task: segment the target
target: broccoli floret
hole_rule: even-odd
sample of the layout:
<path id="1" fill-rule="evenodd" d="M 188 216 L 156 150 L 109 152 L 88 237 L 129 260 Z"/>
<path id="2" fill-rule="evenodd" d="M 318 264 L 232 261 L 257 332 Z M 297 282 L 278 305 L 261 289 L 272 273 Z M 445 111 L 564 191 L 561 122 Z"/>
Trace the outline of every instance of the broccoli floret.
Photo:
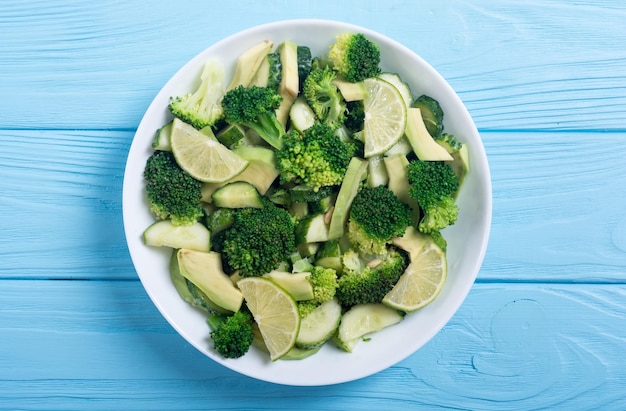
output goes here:
<path id="1" fill-rule="evenodd" d="M 336 271 L 331 268 L 326 268 L 319 266 L 314 266 L 308 279 L 312 286 L 314 296 L 312 301 L 319 304 L 329 301 L 334 298 L 338 285 L 338 281 Z"/>
<path id="2" fill-rule="evenodd" d="M 329 50 L 328 57 L 332 62 L 334 69 L 347 80 L 351 82 L 359 82 L 364 80 L 364 79 L 377 76 L 381 71 L 379 67 L 380 61 L 380 50 L 378 46 L 361 33 L 343 33 L 337 37 L 334 43 Z"/>
<path id="3" fill-rule="evenodd" d="M 232 315 L 224 317 L 218 314 L 212 315 L 206 320 L 212 330 L 210 335 L 214 345 L 215 350 L 222 356 L 226 358 L 239 358 L 247 353 L 253 341 L 254 337 L 252 325 L 252 316 L 246 311 L 237 311 Z"/>
<path id="4" fill-rule="evenodd" d="M 285 132 L 284 128 L 277 118 L 275 110 L 279 108 L 282 98 L 276 91 L 266 87 L 251 86 L 249 89 L 241 85 L 225 93 L 222 102 L 225 118 L 228 123 L 240 125 L 254 130 L 262 139 L 275 148 L 282 148 L 282 137 Z"/>
<path id="5" fill-rule="evenodd" d="M 203 71 L 200 77 L 201 82 L 199 86 L 194 92 L 176 97 L 170 98 L 169 109 L 173 115 L 198 129 L 217 124 L 223 117 L 223 111 L 220 101 L 224 94 L 224 74 L 223 69 L 219 63 L 211 60 L 205 64 Z"/>
<path id="6" fill-rule="evenodd" d="M 462 147 L 462 143 L 458 141 L 458 140 L 454 135 L 447 133 L 443 133 L 438 136 L 432 138 L 446 148 L 447 151 L 452 154 L 458 152 Z"/>
<path id="7" fill-rule="evenodd" d="M 268 200 L 264 200 L 264 206 L 260 208 L 240 208 L 235 215 L 233 225 L 228 229 L 224 231 L 224 236 L 221 242 L 222 254 L 228 266 L 235 270 L 239 270 L 239 274 L 243 277 L 260 276 L 276 268 L 291 255 L 295 248 L 295 226 L 291 216 L 285 209 L 276 206 Z"/>
<path id="8" fill-rule="evenodd" d="M 189 225 L 195 223 L 203 214 L 201 203 L 202 196 L 201 191 L 202 183 L 193 178 L 178 165 L 173 154 L 167 151 L 155 151 L 148 159 L 143 173 L 146 184 L 146 192 L 151 212 L 155 214 L 158 219 L 165 219 L 169 218 L 174 225 Z"/>
<path id="9" fill-rule="evenodd" d="M 407 167 L 407 175 L 410 186 L 409 195 L 416 200 L 423 212 L 423 216 L 419 223 L 418 228 L 421 232 L 430 233 L 437 231 L 455 223 L 458 216 L 458 208 L 453 197 L 459 186 L 459 180 L 453 169 L 448 163 L 439 161 L 428 161 L 412 160 Z"/>
<path id="10" fill-rule="evenodd" d="M 313 300 L 305 300 L 301 301 L 297 301 L 298 311 L 300 318 L 304 318 L 318 307 L 321 304 Z"/>
<path id="11" fill-rule="evenodd" d="M 332 82 L 336 77 L 336 72 L 329 67 L 324 68 L 318 68 L 311 71 L 304 82 L 303 89 L 303 93 L 306 100 L 318 119 L 323 123 L 335 129 L 342 125 L 346 118 L 346 105 L 341 94 L 337 88 Z"/>
<path id="12" fill-rule="evenodd" d="M 418 225 L 418 230 L 423 233 L 430 234 L 438 231 L 446 227 L 455 223 L 458 217 L 458 213 L 459 209 L 455 202 L 454 198 L 448 196 L 443 198 L 437 203 L 429 206 L 428 208 L 424 209 L 424 214 Z"/>
<path id="13" fill-rule="evenodd" d="M 366 264 L 357 264 L 352 260 L 354 251 L 349 260 L 347 266 L 344 262 L 343 274 L 339 277 L 336 296 L 343 306 L 348 307 L 358 304 L 371 303 L 380 303 L 384 297 L 394 286 L 408 265 L 408 258 L 406 254 L 392 247 L 382 260 L 371 260 Z"/>
<path id="14" fill-rule="evenodd" d="M 321 187 L 339 185 L 342 181 L 351 158 L 354 153 L 354 147 L 343 142 L 339 137 L 335 135 L 330 127 L 324 124 L 317 123 L 306 130 L 302 133 L 292 130 L 283 137 L 283 148 L 276 151 L 277 168 L 281 175 L 281 183 L 293 182 L 303 184 L 317 192 Z"/>
<path id="15" fill-rule="evenodd" d="M 396 195 L 384 185 L 374 187 L 362 186 L 352 202 L 349 216 L 347 234 L 352 244 L 359 252 L 372 255 L 378 255 L 385 254 L 387 245 L 391 242 L 392 237 L 401 236 L 405 233 L 406 228 L 412 224 L 410 206 L 400 201 Z"/>

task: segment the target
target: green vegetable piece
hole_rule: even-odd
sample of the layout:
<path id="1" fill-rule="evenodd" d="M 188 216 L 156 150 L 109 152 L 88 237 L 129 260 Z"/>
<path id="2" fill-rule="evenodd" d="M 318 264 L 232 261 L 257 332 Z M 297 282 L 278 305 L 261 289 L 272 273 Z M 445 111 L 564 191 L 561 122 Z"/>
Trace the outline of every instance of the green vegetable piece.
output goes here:
<path id="1" fill-rule="evenodd" d="M 339 326 L 342 312 L 342 307 L 335 298 L 321 304 L 301 320 L 300 328 L 296 342 L 297 347 L 307 350 L 316 348 L 321 346 L 333 336 Z"/>
<path id="2" fill-rule="evenodd" d="M 222 255 L 231 269 L 238 270 L 241 277 L 260 276 L 277 268 L 281 263 L 287 260 L 295 250 L 295 227 L 291 215 L 284 209 L 276 206 L 268 200 L 264 200 L 264 206 L 260 208 L 246 208 L 238 209 L 233 225 L 229 229 L 224 231 L 222 243 L 223 247 Z"/>
<path id="3" fill-rule="evenodd" d="M 254 339 L 253 326 L 253 320 L 251 314 L 246 311 L 239 311 L 229 316 L 223 316 L 218 314 L 214 314 L 207 318 L 207 322 L 211 330 L 211 337 L 215 349 L 219 354 L 225 358 L 237 358 L 241 357 L 247 353 Z"/>
<path id="4" fill-rule="evenodd" d="M 368 162 L 357 157 L 353 157 L 349 164 L 342 184 L 339 192 L 329 227 L 328 239 L 337 239 L 343 236 L 348 218 L 349 214 L 349 209 L 367 170 Z"/>
<path id="5" fill-rule="evenodd" d="M 427 95 L 421 95 L 413 102 L 412 107 L 420 109 L 425 126 L 431 136 L 434 138 L 438 136 L 442 133 L 444 125 L 443 124 L 444 113 L 438 101 Z"/>
<path id="6" fill-rule="evenodd" d="M 205 294 L 212 304 L 231 312 L 235 312 L 239 310 L 243 302 L 243 296 L 223 270 L 220 253 L 214 252 L 208 253 L 184 249 L 180 249 L 177 254 L 178 262 L 181 275 L 191 282 Z"/>
<path id="7" fill-rule="evenodd" d="M 201 203 L 202 195 L 202 183 L 196 180 L 178 166 L 173 154 L 168 151 L 155 151 L 148 159 L 143 173 L 146 184 L 146 192 L 151 212 L 155 214 L 158 219 L 164 220 L 169 218 L 174 225 L 190 225 L 196 222 L 203 214 Z"/>
<path id="8" fill-rule="evenodd" d="M 210 231 L 202 224 L 198 222 L 190 225 L 175 225 L 169 220 L 162 220 L 152 224 L 143 232 L 143 237 L 145 245 L 160 247 L 168 247 L 177 249 L 184 248 L 206 252 L 210 251 Z"/>
<path id="9" fill-rule="evenodd" d="M 214 205 L 218 207 L 235 208 L 241 208 L 250 207 L 261 208 L 263 205 L 261 198 L 255 186 L 247 182 L 241 181 L 231 183 L 227 184 L 217 189 L 212 195 L 212 201 Z"/>
<path id="10" fill-rule="evenodd" d="M 335 41 L 332 45 L 327 56 L 336 71 L 348 81 L 353 82 L 359 82 L 371 77 L 376 77 L 381 71 L 379 67 L 380 61 L 380 50 L 377 44 L 368 39 L 363 33 L 343 33 L 336 37 Z"/>

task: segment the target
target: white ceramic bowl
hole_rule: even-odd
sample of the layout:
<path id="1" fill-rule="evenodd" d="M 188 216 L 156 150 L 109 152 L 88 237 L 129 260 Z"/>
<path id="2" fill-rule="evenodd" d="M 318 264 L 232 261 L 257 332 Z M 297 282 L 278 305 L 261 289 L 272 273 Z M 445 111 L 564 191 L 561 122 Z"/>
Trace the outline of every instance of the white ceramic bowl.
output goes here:
<path id="1" fill-rule="evenodd" d="M 137 130 L 128 156 L 123 187 L 123 216 L 128 246 L 138 275 L 149 296 L 167 321 L 191 344 L 211 359 L 237 372 L 258 379 L 281 384 L 309 386 L 334 384 L 358 379 L 386 369 L 411 355 L 432 338 L 453 316 L 467 295 L 481 266 L 488 240 L 491 221 L 491 183 L 486 155 L 476 128 L 466 108 L 449 84 L 427 63 L 411 50 L 387 37 L 365 28 L 339 22 L 322 20 L 289 20 L 257 26 L 231 36 L 209 47 L 183 66 L 163 87 L 150 105 Z M 438 100 L 445 112 L 445 129 L 469 145 L 471 170 L 465 181 L 458 199 L 460 213 L 456 224 L 444 230 L 448 245 L 449 272 L 446 285 L 435 301 L 421 310 L 411 314 L 401 323 L 376 333 L 369 342 L 359 344 L 353 353 L 342 352 L 329 343 L 317 354 L 304 360 L 270 362 L 268 356 L 253 347 L 249 353 L 240 359 L 224 359 L 210 349 L 209 330 L 205 322 L 205 315 L 183 301 L 171 283 L 168 271 L 169 250 L 146 247 L 142 241 L 142 232 L 155 220 L 148 210 L 142 174 L 146 160 L 152 152 L 151 143 L 156 130 L 171 119 L 167 107 L 170 96 L 179 95 L 192 89 L 207 58 L 216 57 L 223 63 L 227 73 L 233 73 L 236 58 L 248 48 L 264 39 L 271 39 L 276 45 L 286 39 L 310 47 L 313 55 L 323 55 L 336 36 L 344 32 L 361 32 L 379 45 L 381 50 L 381 68 L 385 71 L 397 72 L 410 86 L 414 95 L 427 94 Z"/>

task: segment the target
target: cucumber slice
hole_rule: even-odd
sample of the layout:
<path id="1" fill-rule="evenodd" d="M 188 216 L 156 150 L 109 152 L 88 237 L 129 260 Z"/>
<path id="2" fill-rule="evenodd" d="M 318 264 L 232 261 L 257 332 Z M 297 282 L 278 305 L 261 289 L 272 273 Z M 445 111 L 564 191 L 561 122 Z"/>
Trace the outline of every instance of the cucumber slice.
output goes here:
<path id="1" fill-rule="evenodd" d="M 177 249 L 186 248 L 198 251 L 209 252 L 211 243 L 210 238 L 210 231 L 202 224 L 198 222 L 191 225 L 177 226 L 173 224 L 170 220 L 163 220 L 154 223 L 147 228 L 143 234 L 144 243 L 149 246 L 164 247 L 168 247 Z"/>
<path id="2" fill-rule="evenodd" d="M 356 305 L 351 308 L 342 316 L 340 324 L 338 328 L 336 337 L 338 342 L 345 345 L 350 351 L 354 348 L 355 342 L 367 335 L 381 330 L 387 327 L 398 323 L 403 320 L 404 316 L 398 311 L 380 303 L 373 303 L 371 304 L 362 304 Z"/>
<path id="3" fill-rule="evenodd" d="M 152 147 L 156 150 L 167 151 L 171 151 L 170 136 L 171 136 L 172 122 L 169 122 L 158 130 L 157 131 L 153 140 Z"/>
<path id="4" fill-rule="evenodd" d="M 342 308 L 339 302 L 335 298 L 322 304 L 301 320 L 299 332 L 296 341 L 296 347 L 303 349 L 311 349 L 316 348 L 322 345 L 334 335 L 340 323 Z"/>
<path id="5" fill-rule="evenodd" d="M 315 256 L 315 265 L 320 266 L 326 268 L 330 268 L 334 269 L 337 273 L 341 273 L 343 268 L 341 257 L 342 256 L 339 240 L 335 239 L 324 242 L 320 247 Z"/>
<path id="6" fill-rule="evenodd" d="M 425 126 L 431 136 L 436 137 L 442 133 L 444 127 L 443 122 L 444 113 L 438 101 L 427 95 L 422 95 L 413 102 L 412 107 L 420 109 Z"/>
<path id="7" fill-rule="evenodd" d="M 310 349 L 303 349 L 296 347 L 292 348 L 285 356 L 281 357 L 281 360 L 301 360 L 311 356 L 315 354 L 320 350 L 322 346 L 321 346 Z"/>
<path id="8" fill-rule="evenodd" d="M 219 188 L 213 193 L 211 197 L 214 205 L 218 207 L 233 208 L 242 208 L 247 207 L 262 208 L 262 203 L 261 198 L 256 188 L 250 183 L 240 181 L 238 182 L 231 183 Z"/>
<path id="9" fill-rule="evenodd" d="M 290 198 L 292 202 L 313 202 L 318 201 L 322 199 L 331 195 L 336 189 L 336 187 L 328 186 L 320 187 L 318 191 L 315 191 L 311 188 L 303 185 L 299 185 L 290 189 L 289 192 Z"/>
<path id="10" fill-rule="evenodd" d="M 315 115 L 313 111 L 304 98 L 300 96 L 294 102 L 290 109 L 289 116 L 291 126 L 297 131 L 302 132 L 310 127 L 315 124 L 316 119 Z"/>
<path id="11" fill-rule="evenodd" d="M 233 149 L 232 151 L 239 156 L 244 159 L 250 161 L 261 161 L 269 165 L 274 167 L 276 163 L 274 150 L 266 147 L 251 145 L 245 145 Z"/>
<path id="12" fill-rule="evenodd" d="M 325 214 L 318 214 L 316 215 L 308 215 L 301 220 L 298 224 L 295 231 L 296 241 L 297 244 L 323 242 L 329 240 L 328 235 L 329 227 L 325 220 Z"/>
<path id="13" fill-rule="evenodd" d="M 402 97 L 405 102 L 407 107 L 410 107 L 413 101 L 412 93 L 408 84 L 402 80 L 400 76 L 396 73 L 384 72 L 379 75 L 379 79 L 380 78 L 390 83 L 396 87 L 402 96 Z"/>
<path id="14" fill-rule="evenodd" d="M 245 130 L 240 125 L 230 124 L 225 127 L 219 131 L 216 135 L 217 140 L 226 146 L 230 147 L 239 142 L 245 135 Z"/>

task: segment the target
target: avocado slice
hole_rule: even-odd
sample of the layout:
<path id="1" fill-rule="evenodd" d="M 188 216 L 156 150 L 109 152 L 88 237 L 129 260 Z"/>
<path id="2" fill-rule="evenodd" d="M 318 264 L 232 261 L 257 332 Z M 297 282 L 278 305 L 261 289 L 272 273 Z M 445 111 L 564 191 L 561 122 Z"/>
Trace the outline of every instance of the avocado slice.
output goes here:
<path id="1" fill-rule="evenodd" d="M 266 57 L 273 50 L 274 43 L 268 40 L 264 40 L 246 51 L 238 57 L 235 74 L 227 90 L 233 89 L 240 85 L 247 87 L 249 86 Z"/>
<path id="2" fill-rule="evenodd" d="M 411 107 L 407 109 L 406 136 L 418 158 L 423 161 L 452 161 L 453 159 L 446 149 L 437 143 L 428 132 L 424 123 L 420 109 Z"/>
<path id="3" fill-rule="evenodd" d="M 219 253 L 213 252 L 202 252 L 186 249 L 180 249 L 177 254 L 178 263 L 181 275 L 187 279 L 203 292 L 210 301 L 217 306 L 229 311 L 234 312 L 239 310 L 243 302 L 243 296 L 230 279 L 223 271 L 221 257 Z"/>

